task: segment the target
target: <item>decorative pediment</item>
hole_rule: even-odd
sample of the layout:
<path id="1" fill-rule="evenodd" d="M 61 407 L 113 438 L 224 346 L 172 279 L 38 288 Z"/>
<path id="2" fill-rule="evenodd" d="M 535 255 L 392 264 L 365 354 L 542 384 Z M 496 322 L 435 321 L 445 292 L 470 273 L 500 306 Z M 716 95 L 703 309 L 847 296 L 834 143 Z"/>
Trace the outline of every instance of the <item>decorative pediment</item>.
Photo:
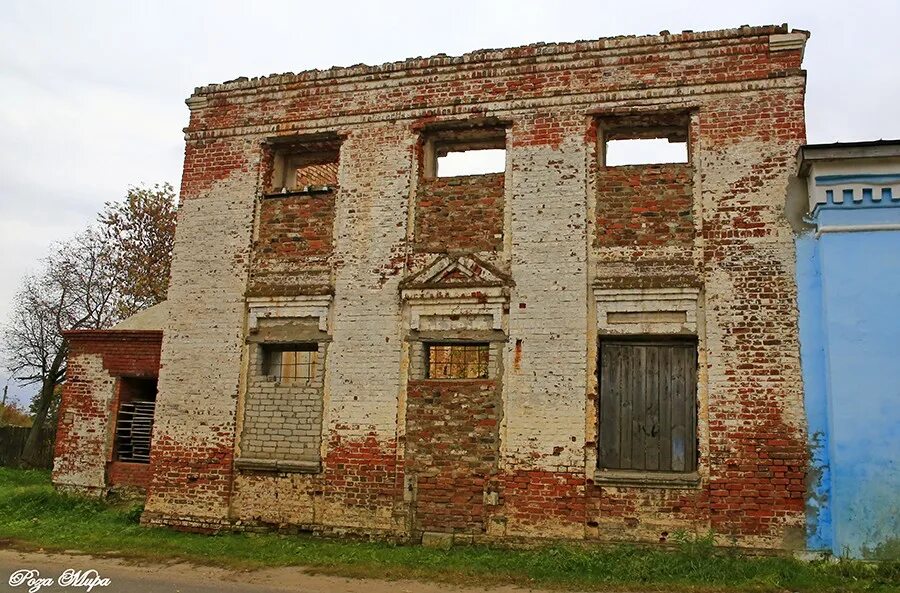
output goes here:
<path id="1" fill-rule="evenodd" d="M 511 277 L 473 255 L 445 255 L 438 258 L 400 283 L 401 299 L 408 308 L 410 329 L 419 329 L 421 317 L 437 318 L 490 317 L 490 328 L 502 330 L 504 314 L 508 310 L 509 290 L 513 283 Z"/>
<path id="2" fill-rule="evenodd" d="M 401 290 L 413 289 L 436 288 L 508 287 L 513 284 L 511 278 L 493 266 L 473 255 L 446 255 L 437 258 L 424 268 L 402 281 L 400 286 Z"/>

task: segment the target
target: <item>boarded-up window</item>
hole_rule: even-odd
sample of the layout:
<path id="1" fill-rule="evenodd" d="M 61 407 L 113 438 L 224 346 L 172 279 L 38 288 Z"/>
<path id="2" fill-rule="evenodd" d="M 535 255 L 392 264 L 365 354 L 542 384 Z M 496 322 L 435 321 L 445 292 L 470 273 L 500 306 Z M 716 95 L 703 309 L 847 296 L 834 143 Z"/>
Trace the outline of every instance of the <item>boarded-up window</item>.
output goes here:
<path id="1" fill-rule="evenodd" d="M 241 470 L 318 472 L 321 468 L 322 421 L 327 340 L 317 342 L 294 342 L 276 343 L 263 341 L 249 348 L 249 365 L 254 371 L 247 377 L 240 445 L 240 454 L 235 465 Z M 292 332 L 307 331 L 283 319 L 260 319 L 260 326 L 251 339 L 289 339 Z"/>
<path id="2" fill-rule="evenodd" d="M 475 344 L 427 344 L 427 379 L 487 379 L 489 372 L 489 345 L 485 342 Z"/>
<path id="3" fill-rule="evenodd" d="M 696 386 L 697 366 L 696 343 L 692 341 L 626 341 L 604 340 L 600 344 L 599 467 L 606 469 L 681 472 L 695 472 L 697 461 L 697 423 Z"/>

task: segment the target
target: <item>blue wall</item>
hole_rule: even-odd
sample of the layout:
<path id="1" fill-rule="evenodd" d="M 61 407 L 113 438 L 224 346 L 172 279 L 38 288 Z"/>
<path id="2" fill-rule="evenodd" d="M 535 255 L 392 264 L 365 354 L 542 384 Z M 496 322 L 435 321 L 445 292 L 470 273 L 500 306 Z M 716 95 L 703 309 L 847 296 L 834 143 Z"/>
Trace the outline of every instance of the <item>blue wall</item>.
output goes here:
<path id="1" fill-rule="evenodd" d="M 900 348 L 900 230 L 823 233 L 817 238 L 808 234 L 797 239 L 798 269 L 798 299 L 806 410 L 808 418 L 812 467 L 808 506 L 808 546 L 812 549 L 830 549 L 834 554 L 862 557 L 886 556 L 897 557 L 900 546 Z"/>

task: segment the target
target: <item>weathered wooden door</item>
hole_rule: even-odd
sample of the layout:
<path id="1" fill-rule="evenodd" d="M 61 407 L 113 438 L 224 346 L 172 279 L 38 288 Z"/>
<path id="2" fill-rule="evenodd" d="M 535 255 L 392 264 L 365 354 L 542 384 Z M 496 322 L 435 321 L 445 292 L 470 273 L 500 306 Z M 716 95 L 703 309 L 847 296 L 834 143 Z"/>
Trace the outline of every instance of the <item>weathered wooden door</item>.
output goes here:
<path id="1" fill-rule="evenodd" d="M 696 387 L 697 361 L 695 341 L 647 341 L 603 340 L 600 347 L 599 381 L 600 385 L 599 426 L 599 467 L 608 469 L 686 472 L 695 471 L 697 459 L 696 428 L 697 407 Z"/>

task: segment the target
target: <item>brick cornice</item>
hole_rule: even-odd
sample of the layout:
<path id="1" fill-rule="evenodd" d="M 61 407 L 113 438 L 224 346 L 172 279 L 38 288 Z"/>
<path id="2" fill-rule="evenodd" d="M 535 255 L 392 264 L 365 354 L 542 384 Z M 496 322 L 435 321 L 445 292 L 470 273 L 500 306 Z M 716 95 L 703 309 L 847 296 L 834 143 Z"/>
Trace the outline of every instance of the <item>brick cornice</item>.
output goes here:
<path id="1" fill-rule="evenodd" d="M 108 329 L 106 330 L 70 330 L 62 332 L 63 336 L 70 341 L 146 341 L 157 342 L 162 340 L 163 331 L 159 330 L 118 330 Z"/>
<path id="2" fill-rule="evenodd" d="M 800 70 L 788 76 L 766 79 L 736 82 L 684 84 L 646 88 L 619 89 L 596 92 L 547 94 L 527 99 L 527 107 L 531 109 L 546 109 L 556 107 L 583 106 L 585 115 L 594 114 L 606 109 L 618 109 L 638 102 L 647 107 L 657 104 L 672 108 L 697 109 L 700 103 L 698 96 L 710 97 L 718 95 L 774 89 L 805 89 L 805 71 Z M 185 141 L 190 142 L 238 136 L 261 136 L 284 135 L 295 133 L 309 133 L 322 129 L 332 129 L 336 127 L 351 127 L 381 121 L 415 120 L 424 117 L 461 115 L 460 106 L 454 104 L 394 110 L 388 113 L 355 113 L 343 114 L 337 117 L 324 115 L 320 118 L 288 119 L 265 124 L 196 129 L 185 128 Z M 524 99 L 497 99 L 481 101 L 472 100 L 464 106 L 470 111 L 482 106 L 494 116 L 522 112 Z"/>

